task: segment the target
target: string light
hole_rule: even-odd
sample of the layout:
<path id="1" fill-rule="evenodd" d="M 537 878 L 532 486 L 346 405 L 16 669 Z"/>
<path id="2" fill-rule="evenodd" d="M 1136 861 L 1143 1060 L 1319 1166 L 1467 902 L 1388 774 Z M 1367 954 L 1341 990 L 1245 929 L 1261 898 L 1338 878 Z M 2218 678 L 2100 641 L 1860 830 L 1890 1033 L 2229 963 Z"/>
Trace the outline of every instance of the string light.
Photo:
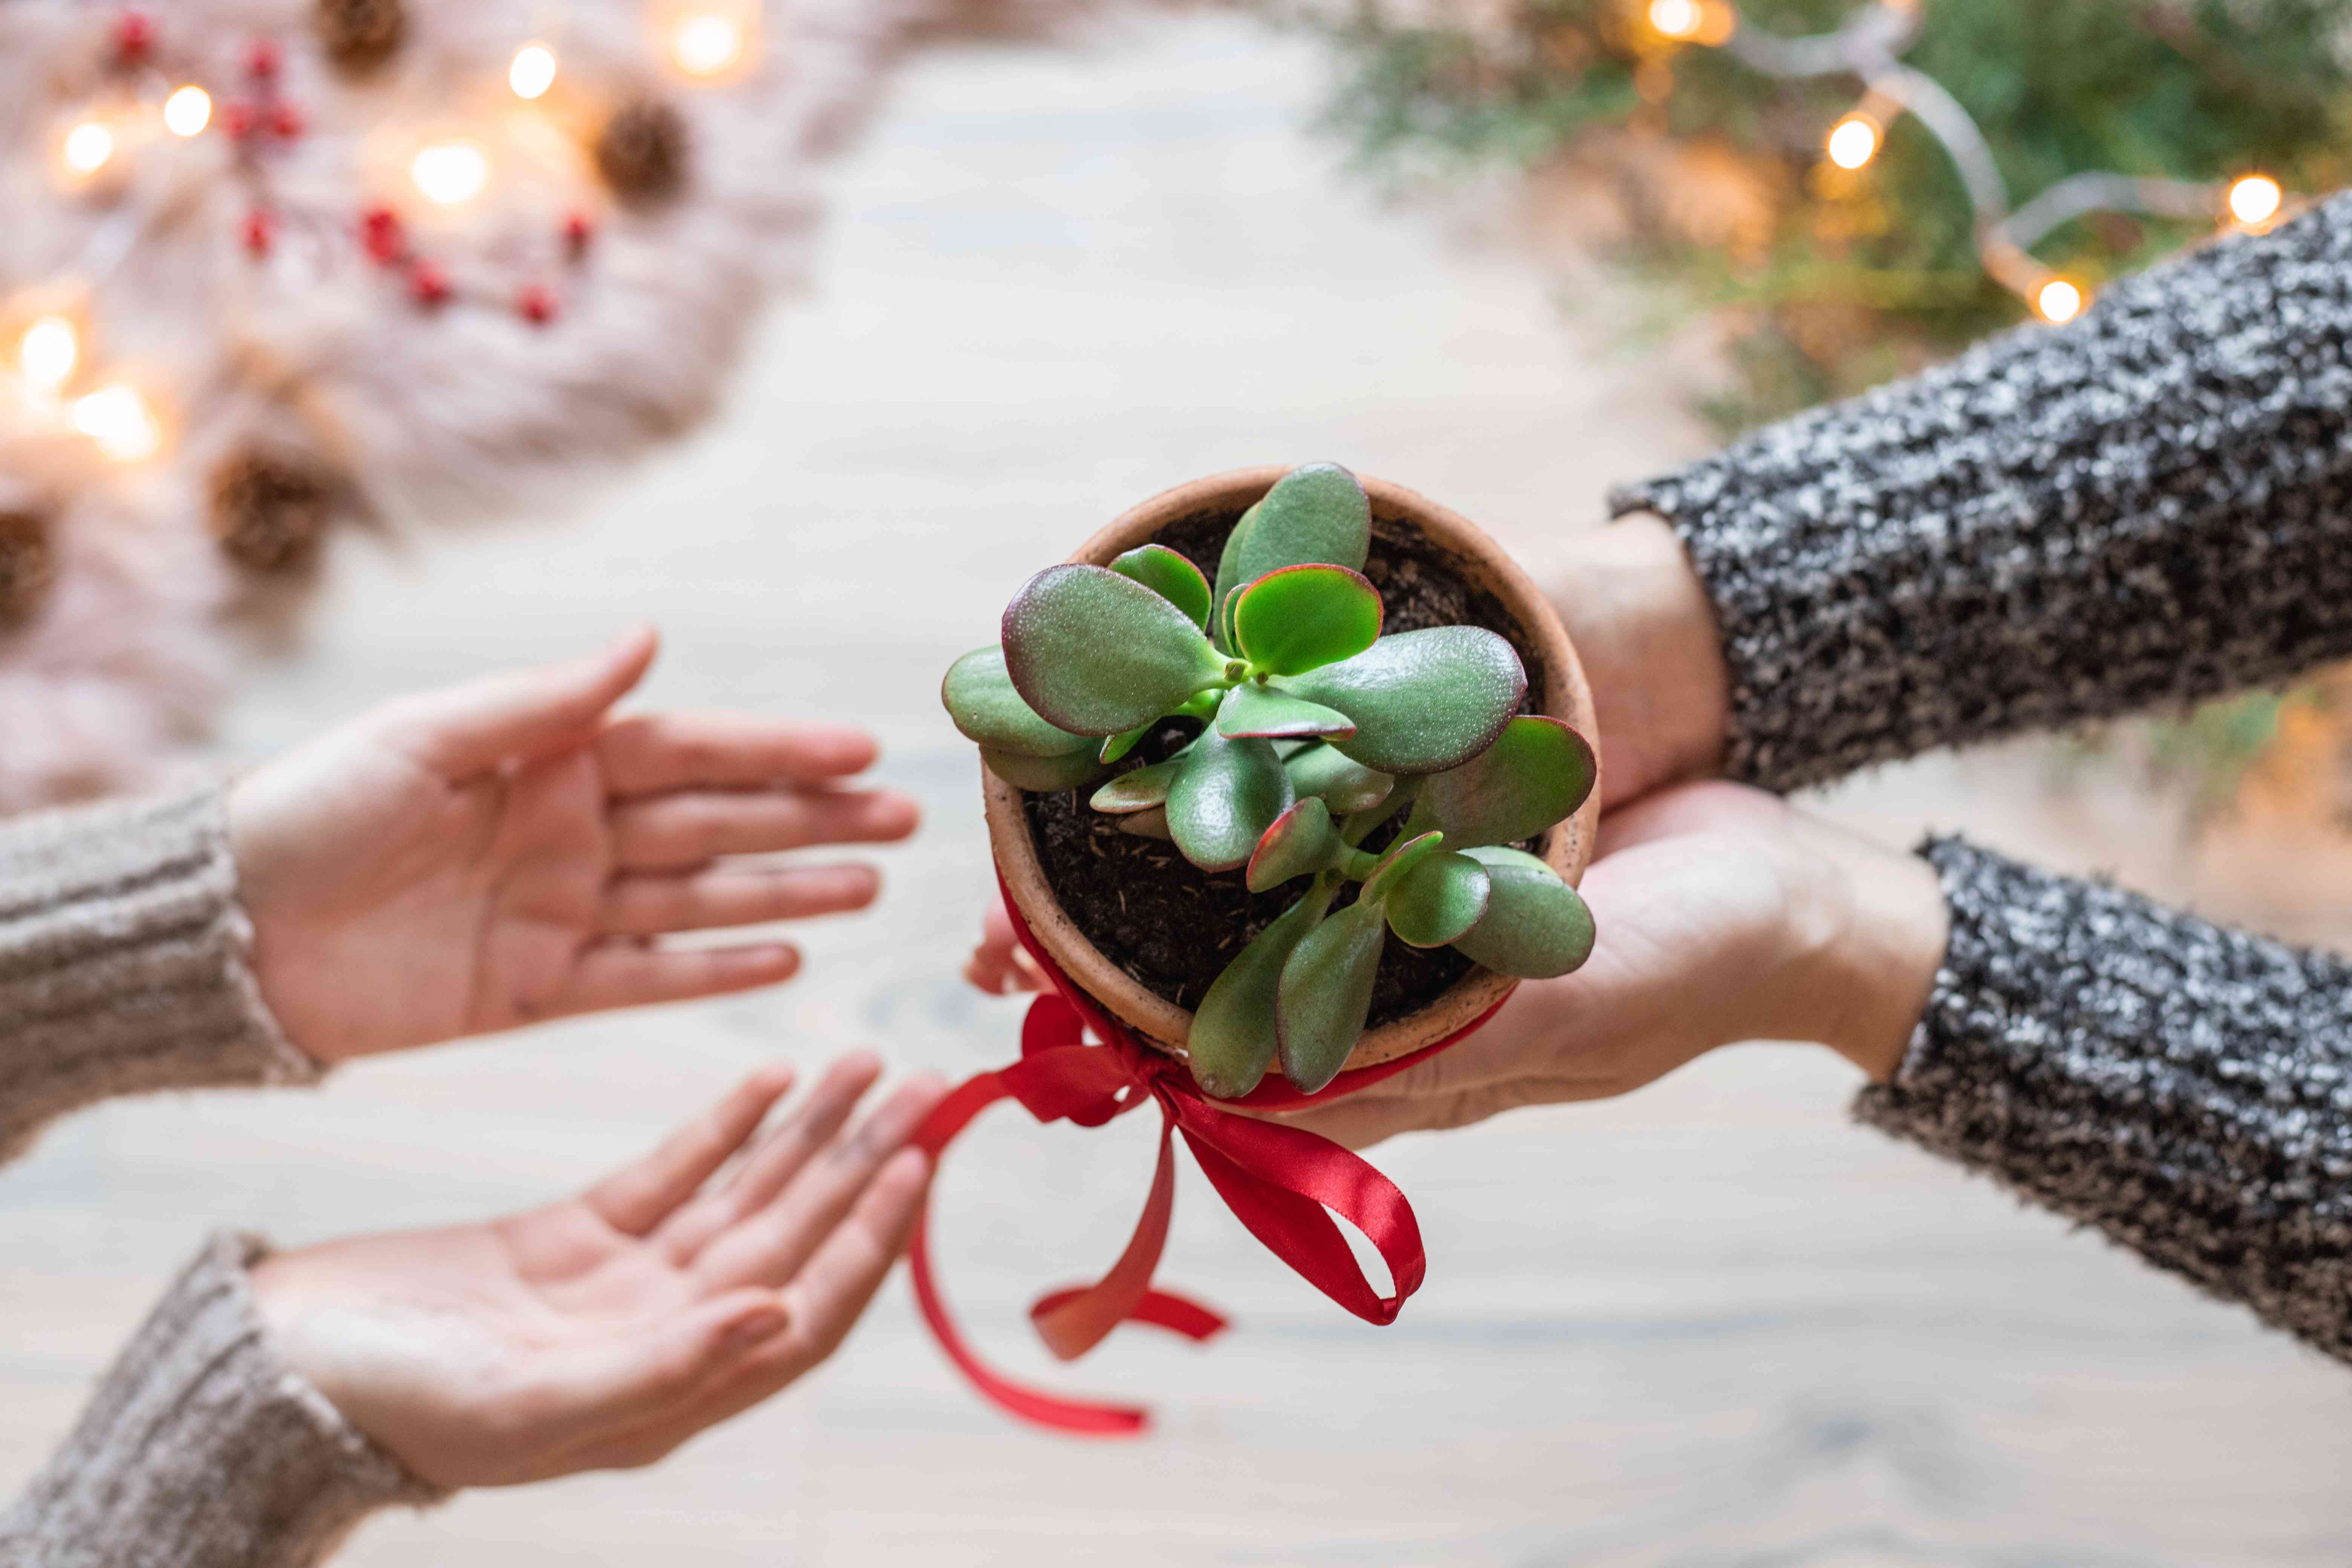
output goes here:
<path id="1" fill-rule="evenodd" d="M 1881 132 L 1878 126 L 1866 117 L 1858 114 L 1845 117 L 1834 126 L 1826 140 L 1827 155 L 1839 168 L 1858 171 L 1872 160 L 1879 147 Z"/>
<path id="2" fill-rule="evenodd" d="M 725 71 L 740 59 L 743 51 L 743 27 L 733 18 L 723 15 L 706 12 L 687 16 L 678 25 L 671 38 L 671 55 L 678 68 L 691 76 L 710 77 Z M 1676 0 L 1657 0 L 1662 4 L 1674 4 Z"/>
<path id="3" fill-rule="evenodd" d="M 1651 26 L 1666 38 L 1687 41 L 1697 37 L 1706 17 L 1697 0 L 1650 0 L 1647 11 L 1647 18 Z"/>
<path id="4" fill-rule="evenodd" d="M 95 174 L 110 161 L 115 152 L 115 135 L 110 128 L 95 121 L 86 121 L 73 127 L 65 138 L 61 153 L 67 168 L 77 175 L 86 176 Z"/>
<path id="5" fill-rule="evenodd" d="M 90 439 L 104 456 L 120 463 L 135 463 L 152 456 L 161 447 L 161 426 L 143 398 L 130 385 L 117 383 L 77 399 L 71 406 L 71 421 L 75 429 Z"/>
<path id="6" fill-rule="evenodd" d="M 200 87 L 191 84 L 177 89 L 164 101 L 163 115 L 166 129 L 181 138 L 192 138 L 202 132 L 210 121 L 212 111 L 212 100 L 208 93 Z"/>
<path id="7" fill-rule="evenodd" d="M 431 144 L 416 153 L 409 169 L 413 183 L 429 200 L 442 205 L 458 205 L 478 195 L 488 182 L 489 162 L 480 148 L 470 142 L 454 141 Z"/>
<path id="8" fill-rule="evenodd" d="M 70 378 L 80 359 L 79 339 L 71 322 L 61 315 L 50 314 L 37 318 L 26 327 L 18 342 L 16 357 L 17 368 L 26 380 L 52 394 L 62 388 Z"/>
<path id="9" fill-rule="evenodd" d="M 2278 212 L 2283 201 L 2283 190 L 2274 180 L 2263 175 L 2254 174 L 2241 177 L 2229 187 L 2227 204 L 2231 216 L 2241 224 L 2254 225 L 2265 222 Z"/>
<path id="10" fill-rule="evenodd" d="M 557 59 L 552 50 L 543 44 L 534 42 L 523 46 L 513 58 L 509 75 L 509 86 L 517 96 L 527 100 L 539 99 L 551 87 L 557 73 Z"/>
<path id="11" fill-rule="evenodd" d="M 2085 303 L 2082 291 L 2074 283 L 2063 279 L 2050 279 L 2040 285 L 2033 297 L 2033 307 L 2044 320 L 2053 324 L 2062 324 L 2074 318 Z"/>

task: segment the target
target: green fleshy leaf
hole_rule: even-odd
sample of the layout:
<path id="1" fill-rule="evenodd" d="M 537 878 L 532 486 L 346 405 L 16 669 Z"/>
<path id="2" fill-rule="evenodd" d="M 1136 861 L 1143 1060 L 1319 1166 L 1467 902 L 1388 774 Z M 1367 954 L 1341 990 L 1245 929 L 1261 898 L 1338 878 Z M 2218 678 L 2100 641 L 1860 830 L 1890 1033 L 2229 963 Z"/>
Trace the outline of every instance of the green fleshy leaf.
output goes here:
<path id="1" fill-rule="evenodd" d="M 1286 1077 L 1302 1091 L 1312 1093 L 1327 1086 L 1343 1067 L 1365 1028 L 1387 928 L 1380 904 L 1360 900 L 1328 918 L 1303 937 L 1282 970 L 1276 1006 L 1278 1055 Z"/>
<path id="2" fill-rule="evenodd" d="M 1008 676 L 1002 649 L 992 646 L 963 655 L 950 667 L 942 683 L 941 699 L 957 728 L 967 738 L 992 751 L 1035 758 L 1058 757 L 1093 749 L 1090 739 L 1055 727 L 1035 713 L 1021 697 Z"/>
<path id="3" fill-rule="evenodd" d="M 1474 927 L 1453 942 L 1454 948 L 1493 971 L 1522 979 L 1551 978 L 1579 969 L 1591 952 L 1595 936 L 1594 921 L 1580 895 L 1538 858 L 1503 847 L 1478 847 L 1464 852 L 1486 868 L 1491 888 L 1486 911 Z"/>
<path id="4" fill-rule="evenodd" d="M 1506 725 L 1526 694 L 1527 674 L 1507 641 L 1482 628 L 1452 625 L 1383 637 L 1356 658 L 1275 681 L 1280 689 L 1347 714 L 1359 726 L 1356 736 L 1334 743 L 1347 755 L 1380 772 L 1402 774 L 1431 773 L 1460 766 L 1487 748 Z"/>
<path id="5" fill-rule="evenodd" d="M 1389 928 L 1409 945 L 1426 949 L 1452 942 L 1472 928 L 1484 914 L 1489 901 L 1490 879 L 1484 865 L 1464 854 L 1447 850 L 1423 858 L 1397 878 L 1384 899 Z"/>
<path id="6" fill-rule="evenodd" d="M 1418 808 L 1457 847 L 1505 844 L 1533 837 L 1573 813 L 1591 793 L 1597 773 L 1595 756 L 1583 738 L 1563 722 L 1542 715 L 1512 718 L 1492 746 L 1464 765 L 1426 779 Z"/>
<path id="7" fill-rule="evenodd" d="M 1090 798 L 1091 808 L 1103 814 L 1120 815 L 1163 806 L 1176 777 L 1181 772 L 1187 752 L 1180 752 L 1168 760 L 1126 773 L 1105 783 Z"/>
<path id="8" fill-rule="evenodd" d="M 1213 638 L 1221 651 L 1231 653 L 1234 647 L 1227 614 L 1232 597 L 1246 580 L 1239 574 L 1239 562 L 1249 533 L 1263 504 L 1263 500 L 1244 511 L 1230 531 L 1222 550 L 1213 594 Z"/>
<path id="9" fill-rule="evenodd" d="M 1150 587 L 1184 612 L 1197 627 L 1206 628 L 1213 602 L 1210 584 L 1194 564 L 1181 553 L 1158 543 L 1148 543 L 1117 556 L 1110 564 L 1110 569 Z"/>
<path id="10" fill-rule="evenodd" d="M 1298 876 L 1318 872 L 1333 866 L 1348 850 L 1326 805 L 1318 798 L 1310 797 L 1297 801 L 1265 832 L 1248 861 L 1245 880 L 1250 892 L 1262 892 Z"/>
<path id="11" fill-rule="evenodd" d="M 1323 798 L 1335 815 L 1346 816 L 1377 807 L 1389 798 L 1396 783 L 1391 776 L 1368 768 L 1328 745 L 1313 744 L 1286 758 L 1285 764 L 1292 778 L 1295 792 L 1298 796 L 1316 795 Z"/>
<path id="12" fill-rule="evenodd" d="M 1351 472 L 1334 463 L 1318 463 L 1297 468 L 1278 480 L 1252 510 L 1247 531 L 1234 554 L 1235 584 L 1253 582 L 1280 568 L 1310 563 L 1331 564 L 1361 573 L 1370 549 L 1370 506 L 1361 486 Z"/>
<path id="13" fill-rule="evenodd" d="M 1444 842 L 1444 833 L 1433 830 L 1410 837 L 1402 837 L 1381 856 L 1365 879 L 1361 899 L 1376 902 L 1388 895 L 1399 878 L 1441 849 Z"/>
<path id="14" fill-rule="evenodd" d="M 1115 820 L 1119 831 L 1136 837 L 1162 841 L 1173 840 L 1165 807 L 1154 807 L 1148 810 L 1117 816 Z"/>
<path id="15" fill-rule="evenodd" d="M 1276 1002 L 1283 970 L 1300 941 L 1319 924 L 1336 889 L 1319 884 L 1244 947 L 1214 981 L 1194 1013 L 1186 1050 L 1193 1077 L 1206 1093 L 1218 1098 L 1237 1099 L 1255 1089 L 1277 1051 Z"/>
<path id="16" fill-rule="evenodd" d="M 1356 727 L 1344 713 L 1284 693 L 1254 680 L 1246 680 L 1228 693 L 1215 720 L 1215 727 L 1228 738 L 1291 739 L 1328 736 L 1335 738 L 1354 735 Z"/>
<path id="17" fill-rule="evenodd" d="M 1264 740 L 1226 738 L 1213 726 L 1202 732 L 1182 756 L 1184 763 L 1170 791 L 1165 809 L 1175 844 L 1192 864 L 1210 873 L 1230 870 L 1245 865 L 1265 830 L 1294 803 L 1288 777 L 1270 742 Z"/>
<path id="18" fill-rule="evenodd" d="M 1003 616 L 1003 648 L 1009 679 L 1030 707 L 1062 730 L 1097 737 L 1112 736 L 1151 721 L 1224 678 L 1225 662 L 1182 610 L 1144 584 L 1103 567 L 1063 564 L 1038 574 L 1017 594 Z"/>
<path id="19" fill-rule="evenodd" d="M 1155 720 L 1103 740 L 1098 753 L 1098 761 L 1105 765 L 1110 765 L 1121 760 L 1157 727 L 1159 721 Z"/>
<path id="20" fill-rule="evenodd" d="M 1250 582 L 1237 595 L 1231 616 L 1238 653 L 1262 670 L 1280 675 L 1295 675 L 1361 654 L 1379 639 L 1384 613 L 1378 591 L 1360 574 L 1343 567 L 1317 564 L 1282 568 Z"/>
<path id="21" fill-rule="evenodd" d="M 1089 751 L 1042 758 L 983 747 L 980 754 L 985 766 L 997 776 L 1018 788 L 1044 794 L 1085 787 L 1097 782 L 1104 771 Z"/>

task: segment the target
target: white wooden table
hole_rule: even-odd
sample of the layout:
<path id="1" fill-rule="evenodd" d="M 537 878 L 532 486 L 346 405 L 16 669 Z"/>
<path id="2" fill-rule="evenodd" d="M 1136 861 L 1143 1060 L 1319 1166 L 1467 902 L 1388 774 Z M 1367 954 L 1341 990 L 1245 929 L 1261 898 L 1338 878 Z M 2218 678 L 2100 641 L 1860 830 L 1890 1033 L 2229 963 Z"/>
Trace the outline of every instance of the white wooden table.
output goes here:
<path id="1" fill-rule="evenodd" d="M 494 1211 L 584 1180 L 758 1059 L 878 1041 L 900 1061 L 961 1074 L 1010 1056 L 1018 1008 L 967 994 L 954 977 L 986 887 L 971 757 L 935 707 L 939 670 L 990 632 L 1010 588 L 1118 508 L 1178 479 L 1241 464 L 1334 458 L 1438 495 L 1538 554 L 1598 516 L 1601 489 L 1702 448 L 1667 377 L 1613 344 L 1605 307 L 1564 321 L 1539 276 L 1422 214 L 1381 210 L 1304 126 L 1319 88 L 1316 48 L 1209 16 L 1141 21 L 1086 48 L 961 47 L 918 62 L 837 181 L 838 216 L 817 297 L 771 320 L 723 423 L 568 521 L 342 557 L 307 653 L 257 683 L 235 714 L 232 753 L 257 754 L 393 691 L 590 644 L 635 617 L 657 618 L 671 638 L 652 697 L 868 719 L 888 740 L 884 773 L 929 803 L 922 845 L 887 856 L 892 888 L 876 914 L 812 931 L 809 976 L 774 994 L 563 1026 L 345 1072 L 323 1091 L 116 1105 L 71 1122 L 0 1181 L 0 1491 L 34 1468 L 168 1273 L 208 1226 L 249 1226 L 287 1240 Z M 1132 1331 L 1072 1372 L 1048 1370 L 1020 1321 L 1029 1293 L 1103 1265 L 1121 1244 L 1148 1172 L 1149 1128 L 1040 1131 L 1004 1110 L 960 1145 L 940 1195 L 949 1286 L 971 1328 L 1008 1365 L 1076 1387 L 1148 1396 L 1163 1418 L 1147 1441 L 1095 1447 L 1015 1429 L 970 1397 L 922 1337 L 900 1284 L 825 1373 L 650 1472 L 464 1498 L 428 1518 L 373 1521 L 344 1558 L 362 1566 L 1067 1564 L 2342 1564 L 2352 1552 L 2352 1376 L 2048 1217 L 1844 1121 L 1851 1075 L 1820 1052 L 1762 1046 L 1724 1054 L 1622 1103 L 1517 1116 L 1379 1155 L 1413 1196 L 1431 1246 L 1430 1284 L 1387 1331 L 1349 1321 L 1262 1254 L 1188 1170 L 1167 1275 L 1234 1310 L 1238 1331 L 1205 1353 Z M 2032 760 L 1922 763 L 1847 791 L 1840 808 L 1895 836 L 1930 817 L 2091 861 L 2122 844 L 2042 804 Z"/>

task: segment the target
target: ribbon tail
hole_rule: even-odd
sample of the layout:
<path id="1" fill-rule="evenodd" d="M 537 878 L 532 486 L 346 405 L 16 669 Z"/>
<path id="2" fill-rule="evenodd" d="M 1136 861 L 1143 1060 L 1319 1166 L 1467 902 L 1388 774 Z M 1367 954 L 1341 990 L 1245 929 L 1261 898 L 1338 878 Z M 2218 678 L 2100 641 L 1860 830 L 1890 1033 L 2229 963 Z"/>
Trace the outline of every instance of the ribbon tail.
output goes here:
<path id="1" fill-rule="evenodd" d="M 1070 1362 L 1087 1352 L 1122 1321 L 1140 1320 L 1202 1341 L 1223 1329 L 1226 1321 L 1213 1310 L 1184 1299 L 1150 1289 L 1169 1231 L 1174 1192 L 1173 1120 L 1163 1118 L 1157 1166 L 1146 1204 L 1126 1249 L 1108 1272 L 1094 1286 L 1054 1292 L 1032 1306 L 1031 1318 L 1041 1339 L 1056 1358 Z"/>

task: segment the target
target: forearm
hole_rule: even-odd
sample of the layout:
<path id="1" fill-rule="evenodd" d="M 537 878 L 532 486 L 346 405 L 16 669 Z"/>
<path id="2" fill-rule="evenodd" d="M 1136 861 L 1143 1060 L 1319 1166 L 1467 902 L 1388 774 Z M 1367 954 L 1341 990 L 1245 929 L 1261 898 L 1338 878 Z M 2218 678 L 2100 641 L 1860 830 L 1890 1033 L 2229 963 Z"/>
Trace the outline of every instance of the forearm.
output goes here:
<path id="1" fill-rule="evenodd" d="M 1678 531 L 1715 613 L 1729 697 L 1723 768 L 1733 778 L 1786 791 L 1877 761 L 2283 679 L 2352 650 L 2352 198 L 2344 196 L 2265 236 L 2228 238 L 2115 285 L 2074 324 L 2020 329 L 1929 373 L 1769 428 L 1677 473 L 1621 490 L 1614 510 L 1656 511 Z"/>
<path id="2" fill-rule="evenodd" d="M 2352 964 L 2178 914 L 2116 889 L 2031 869 L 1958 841 L 1930 845 L 1951 918 L 1947 952 L 1923 1019 L 1894 1081 L 1865 1089 L 1856 1107 L 1862 1120 L 1999 1179 L 2027 1197 L 2082 1223 L 2341 1359 L 2352 1360 L 2352 1135 L 2344 1087 L 2352 1080 Z"/>
<path id="3" fill-rule="evenodd" d="M 30 1568 L 105 1568 L 168 1563 L 174 1568 L 299 1568 L 324 1559 L 368 1512 L 394 1503 L 429 1501 L 436 1496 L 348 1424 L 324 1397 L 278 1355 L 266 1338 L 245 1273 L 255 1244 L 217 1237 L 186 1269 L 105 1376 L 71 1435 L 20 1499 L 0 1515 L 0 1561 Z"/>
<path id="4" fill-rule="evenodd" d="M 21 1152 L 43 1123 L 110 1096 L 183 1087 L 306 1081 L 319 1075 L 319 1066 L 283 1038 L 262 1002 L 248 963 L 249 928 L 236 900 L 236 879 L 218 793 L 209 791 L 169 800 L 44 814 L 0 826 L 0 1162 Z"/>

